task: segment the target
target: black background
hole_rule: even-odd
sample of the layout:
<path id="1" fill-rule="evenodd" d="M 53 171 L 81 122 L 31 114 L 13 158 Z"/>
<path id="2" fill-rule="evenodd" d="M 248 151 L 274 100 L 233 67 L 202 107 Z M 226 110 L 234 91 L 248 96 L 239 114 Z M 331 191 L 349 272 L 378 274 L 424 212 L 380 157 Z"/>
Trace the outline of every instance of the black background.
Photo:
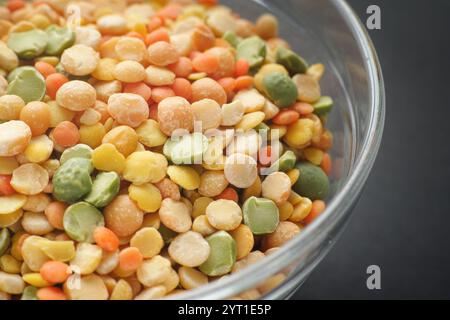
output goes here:
<path id="1" fill-rule="evenodd" d="M 450 126 L 448 121 L 450 114 L 450 0 L 409 0 L 348 0 L 364 23 L 367 19 L 366 8 L 373 3 L 381 7 L 383 29 L 370 32 L 382 65 L 386 88 L 387 108 L 385 134 L 378 158 L 360 201 L 345 232 L 334 248 L 293 297 L 297 299 L 450 299 L 450 190 L 448 186 L 450 179 Z M 366 268 L 373 264 L 381 266 L 381 290 L 369 291 L 366 286 Z"/>

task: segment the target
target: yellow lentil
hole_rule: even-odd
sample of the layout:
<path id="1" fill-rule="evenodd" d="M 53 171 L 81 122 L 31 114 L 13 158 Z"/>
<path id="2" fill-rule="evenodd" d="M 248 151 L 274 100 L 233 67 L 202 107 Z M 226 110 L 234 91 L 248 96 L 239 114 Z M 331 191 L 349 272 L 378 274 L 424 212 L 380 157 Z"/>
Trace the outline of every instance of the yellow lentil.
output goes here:
<path id="1" fill-rule="evenodd" d="M 145 259 L 148 259 L 160 254 L 164 244 L 161 234 L 154 228 L 150 227 L 151 228 L 144 228 L 140 230 L 132 237 L 130 241 L 130 245 L 139 249 L 139 250 Z"/>
<path id="2" fill-rule="evenodd" d="M 193 168 L 184 166 L 168 166 L 167 173 L 171 180 L 181 187 L 187 190 L 195 190 L 199 188 L 200 184 L 200 176 Z"/>
<path id="3" fill-rule="evenodd" d="M 99 170 L 108 172 L 110 171 L 114 171 L 120 174 L 124 171 L 126 163 L 125 157 L 118 151 L 114 145 L 109 143 L 105 143 L 95 149 L 92 154 L 92 162 L 94 167 Z"/>
<path id="4" fill-rule="evenodd" d="M 160 191 L 152 183 L 147 183 L 142 185 L 137 186 L 132 184 L 128 189 L 130 198 L 136 202 L 139 208 L 145 212 L 155 212 L 161 207 L 162 197 Z"/>

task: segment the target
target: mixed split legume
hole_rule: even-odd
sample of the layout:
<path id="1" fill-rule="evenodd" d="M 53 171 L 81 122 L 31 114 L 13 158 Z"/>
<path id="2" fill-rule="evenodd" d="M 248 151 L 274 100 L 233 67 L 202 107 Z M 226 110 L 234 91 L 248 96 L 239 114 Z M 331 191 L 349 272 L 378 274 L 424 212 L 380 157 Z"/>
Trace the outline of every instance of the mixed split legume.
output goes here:
<path id="1" fill-rule="evenodd" d="M 298 234 L 323 212 L 330 190 L 332 133 L 324 126 L 333 105 L 333 99 L 323 94 L 319 83 L 325 68 L 319 63 L 311 65 L 278 36 L 278 21 L 272 14 L 264 14 L 253 23 L 214 0 L 88 1 L 42 0 L 37 1 L 9 0 L 0 9 L 0 299 L 47 300 L 79 299 L 142 300 L 161 298 L 198 288 L 237 272 L 271 254 Z M 280 272 L 255 289 L 242 294 L 239 298 L 258 298 L 282 282 L 286 276 Z"/>

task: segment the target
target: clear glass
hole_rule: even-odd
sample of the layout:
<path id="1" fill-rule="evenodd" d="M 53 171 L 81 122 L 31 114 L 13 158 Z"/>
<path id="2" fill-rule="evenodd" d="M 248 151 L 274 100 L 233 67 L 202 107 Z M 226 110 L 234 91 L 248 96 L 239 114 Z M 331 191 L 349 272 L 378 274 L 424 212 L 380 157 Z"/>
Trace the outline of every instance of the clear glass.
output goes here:
<path id="1" fill-rule="evenodd" d="M 287 298 L 298 289 L 321 260 L 330 250 L 343 230 L 353 208 L 357 201 L 376 158 L 383 132 L 385 112 L 385 97 L 383 77 L 375 49 L 363 25 L 348 4 L 343 0 L 220 0 L 222 4 L 229 6 L 243 17 L 253 21 L 261 14 L 271 12 L 280 19 L 280 36 L 288 41 L 292 47 L 311 63 L 320 62 L 326 65 L 326 73 L 321 82 L 322 92 L 335 100 L 335 106 L 326 126 L 334 133 L 335 142 L 332 152 L 333 162 L 332 185 L 333 193 L 330 197 L 326 211 L 294 239 L 271 255 L 238 273 L 220 279 L 200 288 L 170 297 L 174 299 L 226 299 L 237 297 L 248 299 L 276 299 Z"/>
<path id="2" fill-rule="evenodd" d="M 382 136 L 385 112 L 384 87 L 380 66 L 371 41 L 359 19 L 344 0 L 285 0 L 281 1 L 253 0 L 223 0 L 222 3 L 231 7 L 243 17 L 254 20 L 262 13 L 271 12 L 279 18 L 281 36 L 285 39 L 310 62 L 320 62 L 326 65 L 327 72 L 321 83 L 324 94 L 332 96 L 335 101 L 335 107 L 330 117 L 328 125 L 335 135 L 335 145 L 332 152 L 334 161 L 333 183 L 333 193 L 328 202 L 327 210 L 297 237 L 266 258 L 240 272 L 213 282 L 201 288 L 171 297 L 175 299 L 225 299 L 237 296 L 250 299 L 257 298 L 273 299 L 286 298 L 300 286 L 337 240 L 359 196 L 375 160 Z"/>

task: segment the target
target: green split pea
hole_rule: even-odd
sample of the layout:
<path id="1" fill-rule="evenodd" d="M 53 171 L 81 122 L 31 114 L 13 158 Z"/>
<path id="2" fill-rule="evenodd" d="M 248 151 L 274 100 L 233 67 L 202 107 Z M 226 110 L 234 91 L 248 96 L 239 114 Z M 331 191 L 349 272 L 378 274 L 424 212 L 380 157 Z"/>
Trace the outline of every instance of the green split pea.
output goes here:
<path id="1" fill-rule="evenodd" d="M 254 235 L 262 235 L 269 234 L 274 232 L 279 223 L 279 212 L 278 208 L 275 203 L 271 200 L 263 198 L 258 198 L 253 196 L 246 200 L 243 206 L 243 212 L 244 222 L 250 229 Z"/>
<path id="2" fill-rule="evenodd" d="M 231 235 L 224 231 L 219 231 L 206 238 L 206 240 L 210 246 L 210 255 L 207 260 L 199 268 L 203 273 L 209 276 L 219 276 L 227 274 L 231 271 L 236 261 L 237 249 L 235 240 L 231 236 Z"/>
<path id="3" fill-rule="evenodd" d="M 95 207 L 88 203 L 84 202 L 79 202 L 67 208 L 64 215 L 63 222 L 64 229 L 71 239 L 80 242 L 94 243 L 93 234 L 97 227 L 103 227 L 105 223 L 104 218 L 101 212 Z"/>

